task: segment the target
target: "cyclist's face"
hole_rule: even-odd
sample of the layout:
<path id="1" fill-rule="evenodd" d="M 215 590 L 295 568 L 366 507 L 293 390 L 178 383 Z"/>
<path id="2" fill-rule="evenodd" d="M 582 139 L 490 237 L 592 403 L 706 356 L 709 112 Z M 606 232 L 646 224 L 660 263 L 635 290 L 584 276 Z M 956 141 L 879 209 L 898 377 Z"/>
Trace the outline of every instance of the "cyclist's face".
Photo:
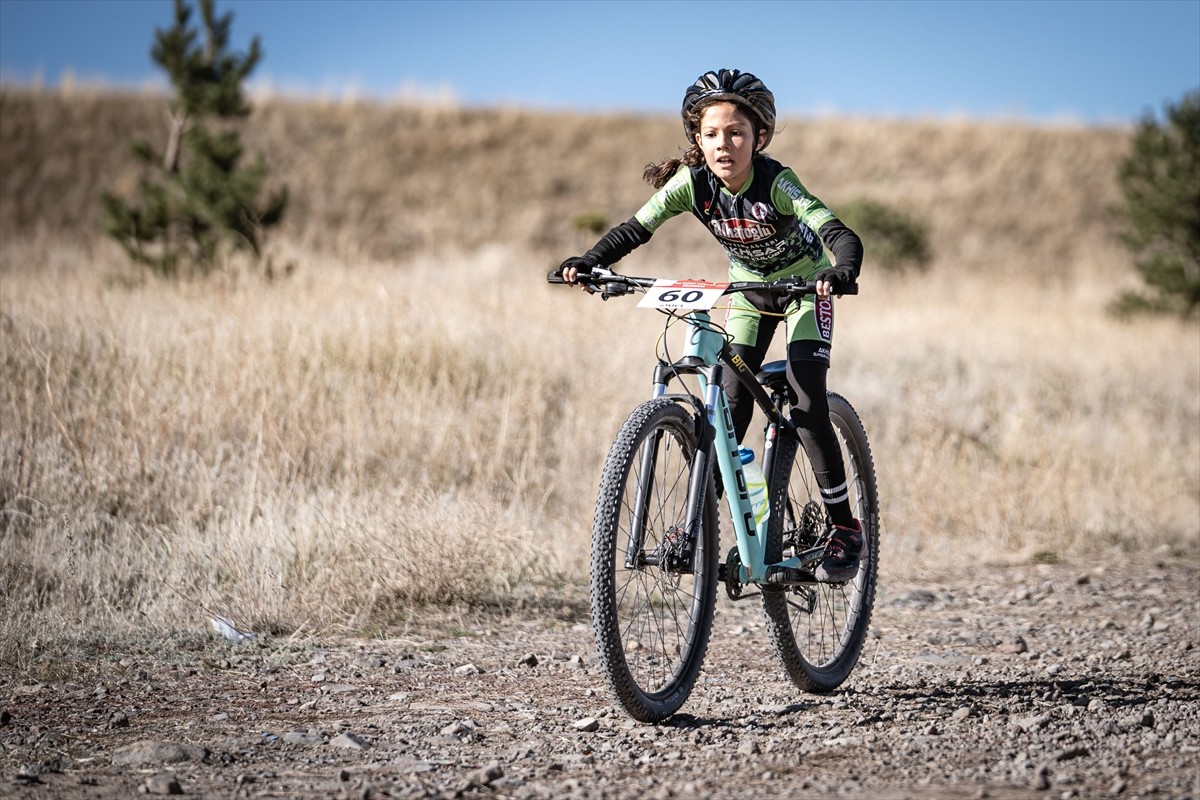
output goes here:
<path id="1" fill-rule="evenodd" d="M 703 110 L 696 140 L 702 151 L 707 165 L 731 192 L 740 191 L 749 174 L 754 152 L 755 136 L 752 123 L 748 116 L 731 102 L 717 102 Z"/>

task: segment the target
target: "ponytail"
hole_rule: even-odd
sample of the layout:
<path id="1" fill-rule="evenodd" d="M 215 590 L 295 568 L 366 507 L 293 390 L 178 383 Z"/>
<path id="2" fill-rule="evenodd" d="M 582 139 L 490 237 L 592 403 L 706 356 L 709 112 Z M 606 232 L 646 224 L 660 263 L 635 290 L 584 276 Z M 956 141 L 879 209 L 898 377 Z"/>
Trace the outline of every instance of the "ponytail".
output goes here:
<path id="1" fill-rule="evenodd" d="M 661 189 L 683 164 L 693 168 L 705 164 L 703 154 L 698 145 L 694 145 L 680 157 L 669 157 L 657 163 L 646 164 L 643 173 L 644 180 L 656 189 Z"/>

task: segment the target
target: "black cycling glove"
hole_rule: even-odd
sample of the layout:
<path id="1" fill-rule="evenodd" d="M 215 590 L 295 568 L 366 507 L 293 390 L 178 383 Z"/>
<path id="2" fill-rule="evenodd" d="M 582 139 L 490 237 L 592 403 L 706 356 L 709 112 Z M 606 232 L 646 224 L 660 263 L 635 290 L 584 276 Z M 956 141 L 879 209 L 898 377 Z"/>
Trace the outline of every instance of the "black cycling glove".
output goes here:
<path id="1" fill-rule="evenodd" d="M 580 275 L 590 275 L 595 268 L 599 266 L 595 259 L 585 254 L 584 256 L 573 256 L 566 259 L 562 262 L 558 269 L 558 274 L 560 277 L 567 268 L 575 268 Z"/>
<path id="2" fill-rule="evenodd" d="M 831 291 L 835 294 L 839 293 L 847 287 L 853 285 L 857 279 L 854 272 L 850 267 L 842 267 L 832 266 L 817 274 L 815 281 L 828 281 L 831 285 Z"/>

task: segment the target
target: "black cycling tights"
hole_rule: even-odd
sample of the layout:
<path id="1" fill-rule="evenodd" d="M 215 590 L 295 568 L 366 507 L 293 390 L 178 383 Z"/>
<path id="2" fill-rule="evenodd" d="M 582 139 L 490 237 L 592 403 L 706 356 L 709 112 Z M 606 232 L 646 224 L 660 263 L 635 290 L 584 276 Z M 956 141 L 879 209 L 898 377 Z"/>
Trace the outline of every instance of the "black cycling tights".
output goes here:
<path id="1" fill-rule="evenodd" d="M 830 421 L 826 382 L 828 367 L 824 363 L 797 357 L 812 349 L 804 343 L 793 343 L 789 347 L 787 377 L 797 399 L 792 411 L 792 420 L 797 427 L 801 442 L 810 459 L 828 513 L 835 524 L 849 526 L 853 524 L 853 515 L 849 501 L 845 469 L 839 444 Z M 755 401 L 731 370 L 726 370 L 724 383 L 737 439 L 741 443 L 748 428 L 755 409 Z M 767 349 L 735 344 L 730 348 L 741 357 L 753 373 L 761 368 Z"/>

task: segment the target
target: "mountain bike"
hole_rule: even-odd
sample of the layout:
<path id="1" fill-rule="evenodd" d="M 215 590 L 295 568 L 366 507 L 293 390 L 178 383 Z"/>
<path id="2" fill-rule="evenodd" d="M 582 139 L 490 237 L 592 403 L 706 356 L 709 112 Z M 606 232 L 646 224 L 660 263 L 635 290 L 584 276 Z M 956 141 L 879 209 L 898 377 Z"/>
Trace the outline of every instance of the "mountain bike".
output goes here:
<path id="1" fill-rule="evenodd" d="M 602 472 L 592 530 L 590 596 L 599 663 L 612 694 L 627 713 L 641 722 L 659 722 L 673 715 L 688 698 L 699 675 L 709 641 L 720 584 L 732 601 L 760 597 L 774 651 L 791 681 L 804 692 L 830 692 L 842 684 L 856 665 L 868 630 L 876 588 L 879 523 L 876 478 L 864 426 L 847 399 L 829 392 L 830 416 L 842 450 L 853 511 L 862 526 L 866 547 L 857 575 L 842 583 L 820 583 L 813 574 L 831 530 L 810 463 L 788 413 L 795 400 L 786 378 L 786 361 L 767 363 L 756 376 L 729 347 L 729 338 L 709 313 L 721 297 L 740 291 L 765 290 L 799 298 L 816 290 L 802 279 L 722 283 L 632 277 L 597 268 L 578 282 L 604 299 L 643 292 L 639 305 L 666 313 L 666 326 L 685 324 L 685 349 L 679 358 L 670 357 L 664 330 L 650 399 L 637 406 L 623 423 L 611 447 Z M 765 414 L 763 471 L 767 481 L 768 505 L 765 517 L 756 523 L 722 382 L 724 369 L 732 369 Z M 737 542 L 722 560 L 719 553 L 718 502 L 723 493 Z M 561 275 L 550 273 L 551 283 L 562 283 Z"/>

